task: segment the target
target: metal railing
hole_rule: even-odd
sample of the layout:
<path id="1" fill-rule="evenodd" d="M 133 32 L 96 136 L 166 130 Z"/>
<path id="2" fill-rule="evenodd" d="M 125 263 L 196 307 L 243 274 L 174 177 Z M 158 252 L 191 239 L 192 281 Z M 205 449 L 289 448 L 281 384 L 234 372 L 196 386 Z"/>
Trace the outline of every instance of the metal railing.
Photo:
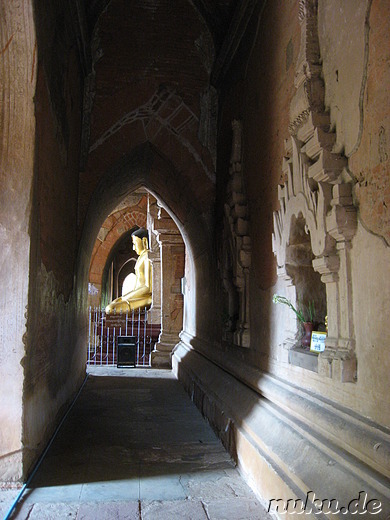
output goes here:
<path id="1" fill-rule="evenodd" d="M 158 339 L 160 331 L 160 325 L 153 324 L 149 323 L 149 311 L 146 309 L 139 309 L 130 313 L 112 314 L 107 315 L 103 309 L 89 307 L 89 326 L 87 356 L 87 365 L 92 366 L 116 366 L 118 362 L 118 338 L 124 336 L 131 336 L 135 338 L 136 350 L 135 366 L 144 367 L 151 367 L 151 353 Z"/>

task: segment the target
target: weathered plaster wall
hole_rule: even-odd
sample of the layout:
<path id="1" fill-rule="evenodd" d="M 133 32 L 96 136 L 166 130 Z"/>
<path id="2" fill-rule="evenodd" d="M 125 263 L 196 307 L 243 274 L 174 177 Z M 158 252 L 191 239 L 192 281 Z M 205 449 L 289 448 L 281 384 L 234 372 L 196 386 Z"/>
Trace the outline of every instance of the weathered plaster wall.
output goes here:
<path id="1" fill-rule="evenodd" d="M 66 30 L 66 24 L 71 25 L 67 8 L 37 1 L 35 5 L 35 19 L 37 23 L 37 53 L 38 77 L 35 98 L 36 133 L 34 179 L 30 225 L 32 242 L 30 264 L 26 343 L 26 352 L 23 362 L 24 371 L 23 414 L 24 474 L 26 475 L 46 444 L 66 406 L 80 385 L 84 376 L 85 349 L 79 349 L 77 334 L 78 315 L 84 304 L 78 299 L 75 266 L 77 250 L 77 207 L 82 88 L 78 51 L 72 32 Z"/>
<path id="2" fill-rule="evenodd" d="M 390 267 L 390 249 L 384 241 L 366 231 L 361 224 L 353 241 L 352 274 L 355 330 L 357 343 L 356 348 L 358 363 L 358 374 L 356 408 L 362 414 L 389 428 L 390 424 L 389 380 L 388 376 L 390 368 L 390 331 L 386 317 L 389 313 L 390 305 L 390 285 L 389 281 Z"/>
<path id="3" fill-rule="evenodd" d="M 359 214 L 362 224 L 370 231 L 385 239 L 386 243 L 390 246 L 390 136 L 390 115 L 389 96 L 390 74 L 390 44 L 389 40 L 390 28 L 390 5 L 387 1 L 373 0 L 369 15 L 367 80 L 362 101 L 364 126 L 358 148 L 349 161 L 351 171 L 357 182 L 355 189 L 356 200 L 359 207 Z"/>
<path id="4" fill-rule="evenodd" d="M 0 273 L 0 379 L 1 383 L 0 402 L 0 480 L 19 480 L 22 475 L 22 410 L 23 371 L 21 361 L 24 355 L 26 324 L 25 314 L 27 309 L 28 297 L 30 243 L 29 229 L 33 175 L 35 136 L 35 126 L 33 97 L 35 92 L 36 74 L 35 30 L 33 20 L 32 2 L 26 1 L 20 2 L 1 2 L 0 7 L 0 168 Z"/>

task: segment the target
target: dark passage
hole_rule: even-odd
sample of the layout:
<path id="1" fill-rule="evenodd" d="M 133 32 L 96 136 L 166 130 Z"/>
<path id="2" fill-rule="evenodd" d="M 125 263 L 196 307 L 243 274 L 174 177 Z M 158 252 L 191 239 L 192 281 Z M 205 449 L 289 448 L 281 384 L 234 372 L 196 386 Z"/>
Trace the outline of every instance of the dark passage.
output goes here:
<path id="1" fill-rule="evenodd" d="M 13 518 L 46 519 L 153 519 L 252 520 L 269 518 L 267 514 L 241 477 L 220 442 L 170 371 L 156 370 L 100 368 L 93 369 L 83 390 L 31 484 Z"/>

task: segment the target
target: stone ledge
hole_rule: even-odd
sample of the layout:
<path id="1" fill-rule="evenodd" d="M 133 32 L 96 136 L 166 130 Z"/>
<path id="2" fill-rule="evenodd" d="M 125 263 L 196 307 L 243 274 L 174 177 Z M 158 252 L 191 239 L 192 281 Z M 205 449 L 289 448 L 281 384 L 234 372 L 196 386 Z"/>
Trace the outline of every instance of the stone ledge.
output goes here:
<path id="1" fill-rule="evenodd" d="M 289 364 L 303 368 L 314 372 L 318 372 L 318 354 L 313 353 L 308 351 L 301 348 L 294 348 L 289 350 L 288 357 Z"/>
<path id="2" fill-rule="evenodd" d="M 296 411 L 284 409 L 252 389 L 187 345 L 182 342 L 176 347 L 173 358 L 173 370 L 184 385 L 194 401 L 213 426 L 215 430 L 263 499 L 269 500 L 271 492 L 281 498 L 303 498 L 308 490 L 314 490 L 317 496 L 325 498 L 331 495 L 347 502 L 353 498 L 355 493 L 364 489 L 371 496 L 382 500 L 382 505 L 389 504 L 390 493 L 387 479 L 370 468 L 357 458 L 341 449 L 326 436 L 315 431 L 318 414 L 328 416 L 328 409 L 317 410 L 317 415 L 311 415 L 312 408 L 303 402 L 302 395 L 296 396 L 306 410 L 309 421 L 303 422 L 296 415 Z M 354 421 L 350 424 L 344 421 L 344 430 L 348 433 L 355 429 Z M 267 483 L 271 478 L 274 487 L 269 488 Z M 384 433 L 377 430 L 378 435 Z"/>
<path id="3" fill-rule="evenodd" d="M 327 439 L 329 443 L 358 459 L 372 469 L 385 477 L 390 478 L 390 430 L 379 425 L 319 395 L 280 379 L 251 366 L 239 359 L 229 360 L 223 353 L 202 339 L 195 338 L 183 331 L 180 336 L 182 345 L 186 350 L 195 351 L 222 369 L 288 414 L 292 415 L 295 419 L 314 431 L 316 435 L 320 435 Z M 379 449 L 373 448 L 379 445 Z"/>

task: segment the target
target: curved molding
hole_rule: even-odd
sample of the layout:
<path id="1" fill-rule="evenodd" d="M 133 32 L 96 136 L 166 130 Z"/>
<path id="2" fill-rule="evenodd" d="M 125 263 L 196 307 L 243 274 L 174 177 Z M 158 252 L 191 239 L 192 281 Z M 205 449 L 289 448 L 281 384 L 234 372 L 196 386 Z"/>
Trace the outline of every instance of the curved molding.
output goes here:
<path id="1" fill-rule="evenodd" d="M 334 492 L 339 499 L 351 500 L 352 493 L 357 493 L 363 489 L 376 498 L 382 499 L 382 504 L 390 504 L 390 431 L 336 404 L 238 361 L 228 363 L 205 342 L 182 332 L 180 344 L 174 349 L 173 362 L 174 370 L 196 403 L 216 428 L 222 439 L 228 442 L 227 429 L 234 429 L 235 442 L 228 446 L 231 451 L 237 450 L 236 457 L 250 477 L 255 480 L 257 474 L 270 468 L 279 476 L 283 486 L 300 498 L 310 489 L 323 498 Z M 258 459 L 257 464 L 247 458 L 247 451 L 237 441 L 242 434 L 251 444 Z M 264 477 L 259 482 L 259 491 L 264 498 Z M 312 470 L 312 463 L 316 466 L 315 475 Z M 299 446 L 298 452 L 293 447 Z"/>
<path id="2" fill-rule="evenodd" d="M 117 219 L 112 227 L 108 231 L 103 241 L 96 239 L 94 247 L 94 251 L 91 258 L 89 270 L 89 282 L 94 283 L 102 284 L 102 278 L 105 265 L 112 249 L 120 238 L 135 226 L 142 227 L 146 227 L 146 214 L 138 210 L 129 209 L 129 211 L 121 214 L 120 218 Z"/>

